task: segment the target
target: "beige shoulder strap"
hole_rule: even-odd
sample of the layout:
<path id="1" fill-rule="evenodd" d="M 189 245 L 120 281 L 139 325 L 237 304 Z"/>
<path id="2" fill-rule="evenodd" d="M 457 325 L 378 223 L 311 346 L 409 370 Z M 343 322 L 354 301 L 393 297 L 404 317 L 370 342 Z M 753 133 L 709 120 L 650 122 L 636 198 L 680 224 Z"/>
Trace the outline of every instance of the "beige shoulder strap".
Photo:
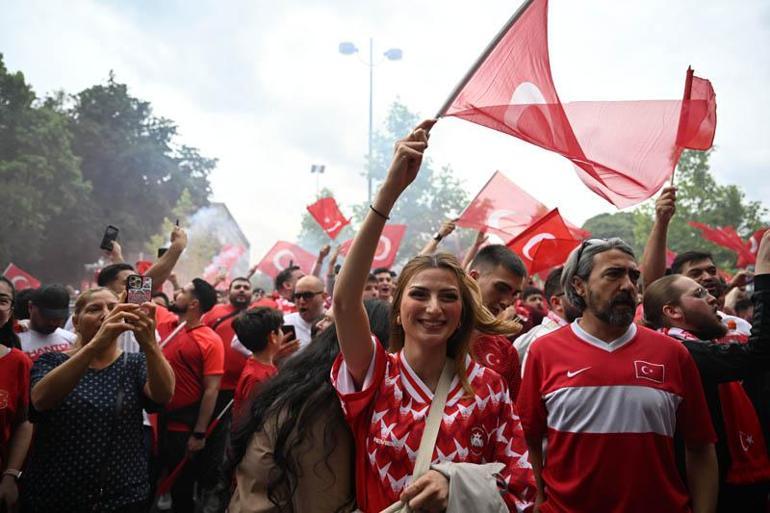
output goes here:
<path id="1" fill-rule="evenodd" d="M 447 358 L 443 369 L 429 410 L 417 455 L 411 481 L 413 482 L 429 470 L 437 437 L 442 421 L 444 409 L 452 380 L 454 376 L 454 362 Z M 380 513 L 393 513 L 401 511 L 410 511 L 407 505 L 398 501 Z"/>

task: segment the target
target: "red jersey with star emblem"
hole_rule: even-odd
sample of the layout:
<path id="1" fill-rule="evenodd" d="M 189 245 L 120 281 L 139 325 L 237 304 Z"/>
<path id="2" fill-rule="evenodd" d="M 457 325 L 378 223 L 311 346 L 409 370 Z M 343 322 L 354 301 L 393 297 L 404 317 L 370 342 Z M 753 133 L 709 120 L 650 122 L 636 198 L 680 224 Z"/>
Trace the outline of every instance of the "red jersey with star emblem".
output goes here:
<path id="1" fill-rule="evenodd" d="M 689 496 L 677 469 L 674 453 L 674 432 L 679 431 L 688 445 L 697 446 L 714 443 L 716 439 L 695 363 L 686 348 L 660 333 L 632 324 L 624 335 L 608 344 L 583 331 L 577 321 L 535 340 L 529 351 L 517 404 L 527 438 L 547 437 L 547 451 L 542 476 L 546 489 L 546 499 L 541 508 L 542 513 L 568 512 L 647 513 L 686 513 L 691 511 Z"/>
<path id="2" fill-rule="evenodd" d="M 405 486 L 409 484 L 433 394 L 411 368 L 401 352 L 394 354 L 386 353 L 380 344 L 373 340 L 374 354 L 362 389 L 357 392 L 340 353 L 332 369 L 332 381 L 339 394 L 345 415 L 354 435 L 356 446 L 356 490 L 358 507 L 365 512 L 379 512 L 397 501 Z M 433 455 L 433 462 L 461 462 L 476 463 L 501 462 L 507 465 L 501 474 L 504 484 L 503 497 L 511 511 L 528 511 L 532 507 L 535 494 L 534 481 L 519 421 L 510 398 L 507 386 L 499 375 L 468 358 L 466 372 L 475 395 L 467 395 L 456 376 L 451 384 Z"/>

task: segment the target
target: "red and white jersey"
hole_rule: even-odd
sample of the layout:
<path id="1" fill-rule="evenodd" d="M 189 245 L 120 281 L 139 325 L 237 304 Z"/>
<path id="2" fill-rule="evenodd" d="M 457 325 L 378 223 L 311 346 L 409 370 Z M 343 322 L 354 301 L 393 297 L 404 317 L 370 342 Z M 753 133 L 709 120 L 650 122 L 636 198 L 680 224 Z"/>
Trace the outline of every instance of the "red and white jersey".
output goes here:
<path id="1" fill-rule="evenodd" d="M 714 443 L 716 439 L 696 366 L 686 348 L 660 333 L 632 324 L 624 335 L 608 344 L 584 331 L 577 321 L 537 339 L 530 347 L 517 404 L 525 432 L 530 439 L 547 438 L 547 450 L 542 475 L 546 490 L 546 499 L 541 508 L 542 513 L 569 512 L 647 513 L 685 513 L 690 511 L 690 499 L 677 469 L 674 453 L 674 431 L 680 432 L 687 445 L 698 446 Z"/>
<path id="2" fill-rule="evenodd" d="M 398 500 L 400 494 L 410 481 L 433 394 L 412 369 L 401 352 L 396 354 L 386 353 L 380 344 L 373 340 L 374 354 L 361 390 L 357 391 L 340 353 L 332 369 L 332 381 L 340 397 L 344 413 L 353 433 L 356 445 L 356 490 L 358 507 L 365 512 L 379 512 Z M 468 358 L 466 373 L 475 394 L 467 395 L 456 375 L 452 381 L 433 455 L 433 462 L 503 463 L 507 466 L 501 473 L 505 486 L 503 497 L 511 511 L 528 511 L 533 505 L 535 494 L 533 474 L 529 463 L 522 431 L 505 383 L 499 375 Z"/>
<path id="3" fill-rule="evenodd" d="M 295 304 L 274 292 L 271 298 L 274 302 L 277 309 L 281 311 L 284 314 L 288 314 L 292 313 L 297 312 L 297 308 Z"/>

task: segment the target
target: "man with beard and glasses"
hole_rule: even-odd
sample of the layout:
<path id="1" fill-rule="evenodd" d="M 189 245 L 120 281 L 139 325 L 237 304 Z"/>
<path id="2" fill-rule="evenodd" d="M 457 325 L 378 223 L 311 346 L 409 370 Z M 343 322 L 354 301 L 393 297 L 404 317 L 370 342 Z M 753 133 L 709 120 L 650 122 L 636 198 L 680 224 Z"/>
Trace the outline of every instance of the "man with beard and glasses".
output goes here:
<path id="1" fill-rule="evenodd" d="M 716 448 L 720 472 L 718 512 L 765 513 L 767 504 L 770 475 L 770 460 L 768 456 L 765 435 L 752 401 L 757 402 L 761 397 L 751 398 L 738 380 L 756 379 L 770 369 L 770 308 L 770 231 L 765 234 L 760 244 L 756 266 L 753 327 L 747 343 L 715 343 L 726 335 L 727 330 L 718 314 L 717 299 L 693 279 L 680 275 L 672 275 L 661 278 L 650 285 L 644 293 L 645 324 L 680 341 L 688 349 L 696 363 L 703 383 L 705 395 L 718 438 Z"/>
<path id="2" fill-rule="evenodd" d="M 666 255 L 668 226 L 676 211 L 676 188 L 664 188 L 655 205 L 655 219 L 641 261 L 643 284 L 645 288 L 653 282 L 666 274 Z M 685 251 L 677 255 L 671 265 L 671 274 L 680 274 L 694 280 L 718 300 L 720 310 L 724 307 L 724 295 L 726 288 L 722 283 L 711 253 L 700 251 Z M 725 337 L 725 341 L 745 341 L 750 334 L 751 324 L 740 317 L 729 315 L 721 311 L 719 315 L 728 330 Z M 746 286 L 747 273 L 738 272 L 727 288 Z"/>
<path id="3" fill-rule="evenodd" d="M 519 354 L 519 358 L 522 363 L 521 370 L 523 371 L 526 361 L 526 356 L 530 346 L 537 339 L 575 320 L 581 315 L 581 311 L 572 305 L 566 297 L 560 281 L 563 267 L 559 267 L 552 270 L 545 281 L 544 290 L 545 299 L 548 305 L 548 311 L 541 323 L 516 339 L 513 345 Z"/>
<path id="4" fill-rule="evenodd" d="M 517 404 L 538 486 L 538 502 L 541 512 L 607 512 L 712 513 L 716 504 L 717 465 L 714 444 L 716 440 L 696 366 L 686 348 L 662 334 L 634 323 L 639 272 L 632 249 L 619 238 L 606 240 L 594 239 L 584 241 L 568 258 L 560 280 L 570 302 L 583 311 L 581 318 L 536 340 L 530 347 Z M 674 454 L 674 432 L 683 436 L 687 461 L 687 487 L 678 471 Z M 547 458 L 543 458 L 543 440 L 547 440 Z"/>
<path id="5" fill-rule="evenodd" d="M 199 482 L 199 489 L 206 489 L 214 486 L 223 453 L 216 447 L 209 447 L 206 442 L 206 431 L 214 414 L 221 380 L 224 373 L 224 350 L 222 341 L 216 333 L 202 322 L 203 315 L 215 306 L 217 299 L 215 288 L 202 279 L 197 278 L 179 291 L 170 310 L 180 316 L 176 323 L 158 328 L 164 336 L 162 351 L 174 371 L 176 383 L 174 394 L 161 417 L 160 428 L 161 444 L 161 458 L 168 472 L 172 471 L 187 453 L 192 457 L 171 488 L 174 512 L 190 512 L 194 510 L 193 491 L 195 482 Z"/>

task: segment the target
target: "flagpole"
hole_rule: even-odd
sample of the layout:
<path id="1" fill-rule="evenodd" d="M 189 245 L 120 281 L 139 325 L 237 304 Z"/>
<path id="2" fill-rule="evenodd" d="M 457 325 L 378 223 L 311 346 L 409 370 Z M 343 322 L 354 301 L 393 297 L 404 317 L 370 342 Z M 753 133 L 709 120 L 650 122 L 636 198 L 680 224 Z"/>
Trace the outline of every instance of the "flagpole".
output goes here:
<path id="1" fill-rule="evenodd" d="M 680 116 L 676 142 L 679 143 L 679 138 L 683 130 L 683 115 L 685 112 L 686 104 L 691 98 L 691 94 L 694 71 L 691 66 L 688 66 L 682 105 L 680 111 Z M 669 186 L 674 187 L 674 178 L 676 167 L 678 166 L 678 162 L 672 173 Z M 687 111 L 689 115 L 689 106 L 687 106 Z"/>
<path id="2" fill-rule="evenodd" d="M 435 117 L 438 118 L 443 117 L 460 92 L 470 80 L 482 64 L 492 52 L 508 31 L 513 24 L 523 15 L 526 10 L 535 0 L 525 0 L 519 8 L 515 12 L 484 50 L 480 56 L 453 90 Z"/>

